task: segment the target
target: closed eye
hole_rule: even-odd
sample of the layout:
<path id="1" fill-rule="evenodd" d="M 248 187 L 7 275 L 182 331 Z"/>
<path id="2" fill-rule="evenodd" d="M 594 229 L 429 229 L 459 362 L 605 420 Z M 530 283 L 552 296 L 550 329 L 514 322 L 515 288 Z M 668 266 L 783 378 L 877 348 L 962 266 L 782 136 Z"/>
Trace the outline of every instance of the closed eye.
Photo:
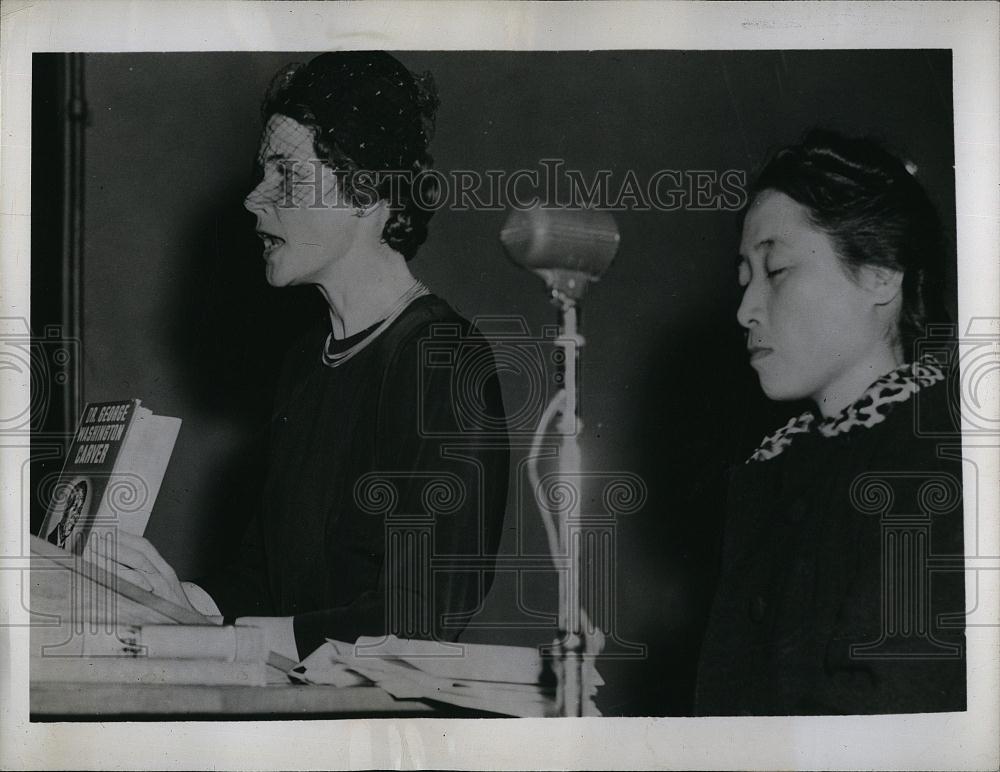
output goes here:
<path id="1" fill-rule="evenodd" d="M 786 272 L 788 269 L 786 266 L 781 268 L 774 269 L 772 270 L 768 270 L 767 273 L 768 278 L 774 278 Z"/>

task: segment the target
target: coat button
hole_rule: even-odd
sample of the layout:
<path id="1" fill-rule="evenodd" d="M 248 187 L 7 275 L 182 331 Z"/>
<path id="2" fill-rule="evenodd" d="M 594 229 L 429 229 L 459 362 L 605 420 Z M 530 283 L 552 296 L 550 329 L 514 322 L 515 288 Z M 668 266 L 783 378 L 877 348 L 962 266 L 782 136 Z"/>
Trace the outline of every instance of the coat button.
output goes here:
<path id="1" fill-rule="evenodd" d="M 766 610 L 766 602 L 762 596 L 757 595 L 752 598 L 749 603 L 749 614 L 752 621 L 756 623 L 762 622 L 765 616 Z"/>

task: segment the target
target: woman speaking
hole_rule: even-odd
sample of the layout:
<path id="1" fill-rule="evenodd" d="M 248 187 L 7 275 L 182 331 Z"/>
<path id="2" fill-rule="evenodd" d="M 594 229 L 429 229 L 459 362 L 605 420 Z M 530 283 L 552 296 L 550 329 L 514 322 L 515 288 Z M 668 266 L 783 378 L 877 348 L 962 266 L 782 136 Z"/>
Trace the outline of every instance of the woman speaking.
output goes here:
<path id="1" fill-rule="evenodd" d="M 265 629 L 271 650 L 299 659 L 330 638 L 352 642 L 362 634 L 455 639 L 484 598 L 501 532 L 507 486 L 508 446 L 499 383 L 489 344 L 462 318 L 413 276 L 406 264 L 425 240 L 436 194 L 427 151 L 437 101 L 428 77 L 416 78 L 391 56 L 380 52 L 329 52 L 279 74 L 262 105 L 265 126 L 257 158 L 261 180 L 244 201 L 255 218 L 268 282 L 274 286 L 315 285 L 327 302 L 329 320 L 292 346 L 281 375 L 271 423 L 269 463 L 260 511 L 250 517 L 238 559 L 198 585 L 182 584 L 148 541 L 121 536 L 122 576 L 172 600 Z M 447 564 L 458 557 L 466 563 L 462 571 Z"/>
<path id="2" fill-rule="evenodd" d="M 748 355 L 765 394 L 773 400 L 809 400 L 812 407 L 769 436 L 732 476 L 720 578 L 703 645 L 696 688 L 696 712 L 709 715 L 866 714 L 965 710 L 963 542 L 960 449 L 956 414 L 948 399 L 948 344 L 936 344 L 936 358 L 920 343 L 929 323 L 946 321 L 942 303 L 944 248 L 939 220 L 925 192 L 904 164 L 875 143 L 813 130 L 801 144 L 781 150 L 764 169 L 753 188 L 743 227 L 737 276 L 744 292 L 736 317 L 745 330 Z"/>

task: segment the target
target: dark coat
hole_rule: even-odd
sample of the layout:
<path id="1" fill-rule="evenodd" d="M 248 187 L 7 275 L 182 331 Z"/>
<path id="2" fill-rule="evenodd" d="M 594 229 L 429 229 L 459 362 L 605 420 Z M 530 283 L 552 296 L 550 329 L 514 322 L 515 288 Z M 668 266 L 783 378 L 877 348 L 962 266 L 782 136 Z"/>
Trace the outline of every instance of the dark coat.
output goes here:
<path id="1" fill-rule="evenodd" d="M 438 297 L 419 298 L 370 345 L 340 367 L 330 368 L 320 361 L 327 330 L 305 337 L 290 353 L 279 384 L 271 430 L 269 466 L 260 513 L 250 520 L 238 560 L 202 583 L 226 616 L 293 616 L 299 655 L 305 656 L 329 638 L 352 642 L 362 635 L 396 634 L 401 637 L 455 639 L 480 606 L 490 585 L 505 512 L 509 452 L 499 380 L 488 342 Z"/>
<path id="2" fill-rule="evenodd" d="M 774 458 L 744 464 L 732 472 L 721 576 L 700 659 L 696 695 L 696 713 L 703 715 L 859 714 L 958 711 L 965 709 L 964 594 L 960 437 L 948 406 L 948 381 L 938 381 L 905 400 L 888 406 L 884 421 L 869 427 L 858 425 L 829 437 L 814 431 L 799 434 Z"/>

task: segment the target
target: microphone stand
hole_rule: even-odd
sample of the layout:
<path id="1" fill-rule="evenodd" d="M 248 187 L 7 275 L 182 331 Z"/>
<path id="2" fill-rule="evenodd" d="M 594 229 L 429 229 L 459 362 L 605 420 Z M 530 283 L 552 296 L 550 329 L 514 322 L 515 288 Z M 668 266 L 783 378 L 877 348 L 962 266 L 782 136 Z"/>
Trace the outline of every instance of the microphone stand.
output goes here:
<path id="1" fill-rule="evenodd" d="M 562 716 L 600 715 L 591 699 L 590 669 L 584 667 L 585 656 L 599 650 L 600 644 L 588 646 L 593 637 L 583 604 L 583 566 L 579 563 L 582 550 L 574 552 L 570 539 L 569 524 L 580 520 L 580 492 L 572 488 L 582 477 L 582 455 L 577 436 L 582 426 L 578 413 L 577 375 L 580 350 L 586 341 L 578 330 L 577 299 L 553 286 L 552 300 L 559 310 L 559 336 L 553 343 L 563 351 L 563 387 L 555 394 L 544 412 L 535 434 L 528 471 L 546 530 L 551 557 L 557 565 L 561 558 L 568 559 L 568 571 L 560 576 L 558 625 L 561 637 L 553 643 L 557 679 L 556 712 Z M 561 438 L 557 479 L 545 493 L 541 490 L 537 467 L 540 446 L 557 413 L 556 429 Z M 552 503 L 568 502 L 562 513 L 553 511 Z"/>
<path id="2" fill-rule="evenodd" d="M 570 531 L 571 523 L 579 533 L 581 492 L 575 488 L 583 479 L 582 455 L 577 437 L 582 424 L 579 418 L 577 386 L 579 352 L 585 341 L 578 328 L 578 305 L 588 285 L 597 280 L 614 258 L 620 239 L 615 219 L 606 211 L 538 206 L 532 209 L 512 212 L 499 237 L 513 262 L 540 275 L 547 284 L 553 302 L 559 310 L 559 335 L 554 344 L 563 351 L 563 384 L 543 412 L 533 440 L 527 471 L 545 528 L 550 552 L 559 576 L 559 638 L 547 649 L 554 657 L 557 685 L 556 709 L 561 716 L 601 715 L 593 701 L 594 688 L 599 682 L 595 666 L 585 661 L 595 656 L 604 648 L 603 631 L 592 627 L 584 608 L 584 543 Z M 555 482 L 543 492 L 538 471 L 541 445 L 556 415 L 561 444 Z M 564 573 L 557 570 L 561 564 L 568 568 Z"/>

